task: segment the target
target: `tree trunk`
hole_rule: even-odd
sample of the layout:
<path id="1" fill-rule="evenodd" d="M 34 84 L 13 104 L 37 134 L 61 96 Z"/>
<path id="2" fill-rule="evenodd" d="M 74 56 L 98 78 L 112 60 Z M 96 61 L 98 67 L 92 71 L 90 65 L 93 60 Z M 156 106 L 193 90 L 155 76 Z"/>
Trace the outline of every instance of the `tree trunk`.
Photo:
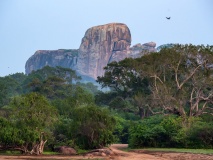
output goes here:
<path id="1" fill-rule="evenodd" d="M 40 135 L 40 142 L 33 146 L 32 151 L 31 149 L 30 154 L 34 154 L 39 155 L 43 153 L 44 146 L 47 141 L 46 139 L 44 142 L 43 137 L 43 133 L 44 135 L 43 131 Z"/>
<path id="2" fill-rule="evenodd" d="M 139 113 L 140 119 L 144 119 L 145 115 L 144 114 L 144 109 L 141 107 L 139 107 Z"/>
<path id="3" fill-rule="evenodd" d="M 41 140 L 40 143 L 39 143 L 34 146 L 33 147 L 33 148 L 30 152 L 30 154 L 34 154 L 39 155 L 43 153 L 44 146 L 47 141 L 46 139 L 45 141 Z"/>

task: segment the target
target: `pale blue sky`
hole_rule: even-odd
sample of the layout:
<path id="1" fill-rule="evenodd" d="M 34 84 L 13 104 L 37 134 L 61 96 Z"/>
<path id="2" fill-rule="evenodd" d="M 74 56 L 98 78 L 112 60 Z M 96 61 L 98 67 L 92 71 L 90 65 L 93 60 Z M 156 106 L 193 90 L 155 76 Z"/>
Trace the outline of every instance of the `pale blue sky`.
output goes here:
<path id="1" fill-rule="evenodd" d="M 25 71 L 25 63 L 29 57 L 33 55 L 36 50 L 74 49 L 79 48 L 83 36 L 86 30 L 93 26 L 105 24 L 113 22 L 118 22 L 125 23 L 130 29 L 132 37 L 132 45 L 139 43 L 144 43 L 152 41 L 156 42 L 157 46 L 168 43 L 179 43 L 184 44 L 188 43 L 195 44 L 208 44 L 213 45 L 213 0 L 147 0 L 0 0 L 0 76 L 4 76 L 13 73 Z M 165 16 L 171 16 L 171 20 L 167 20 Z"/>

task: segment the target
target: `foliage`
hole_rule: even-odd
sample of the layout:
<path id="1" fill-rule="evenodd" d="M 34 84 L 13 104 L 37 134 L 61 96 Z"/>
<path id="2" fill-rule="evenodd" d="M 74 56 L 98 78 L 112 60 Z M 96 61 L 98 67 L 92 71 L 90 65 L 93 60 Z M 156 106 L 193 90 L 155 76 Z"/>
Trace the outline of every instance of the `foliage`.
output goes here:
<path id="1" fill-rule="evenodd" d="M 4 106 L 7 102 L 7 96 L 8 98 L 7 93 L 7 87 L 4 85 L 5 84 L 0 81 L 0 107 Z"/>
<path id="2" fill-rule="evenodd" d="M 0 117 L 0 142 L 1 146 L 3 146 L 7 148 L 6 146 L 16 146 L 16 144 L 21 144 L 22 142 L 22 140 L 20 136 L 18 128 L 15 127 L 15 125 L 6 119 L 2 117 Z"/>
<path id="3" fill-rule="evenodd" d="M 74 108 L 85 104 L 89 104 L 94 103 L 94 97 L 91 93 L 86 90 L 85 90 L 80 86 L 72 86 L 72 90 L 70 94 L 65 98 L 64 99 L 58 98 L 56 98 L 50 103 L 58 109 L 59 114 L 63 116 L 64 117 L 69 118 L 67 117 L 72 117 L 73 112 L 72 114 Z"/>
<path id="4" fill-rule="evenodd" d="M 116 143 L 128 144 L 126 143 L 128 143 L 129 135 L 129 129 L 131 125 L 131 121 L 129 120 L 127 120 L 117 115 L 118 116 L 114 116 L 114 117 L 116 121 L 115 129 L 113 134 L 114 134 L 116 139 Z"/>
<path id="5" fill-rule="evenodd" d="M 107 145 L 112 143 L 114 140 L 113 134 L 114 126 L 116 122 L 114 118 L 109 113 L 106 109 L 102 109 L 92 104 L 88 105 L 83 105 L 79 107 L 75 108 L 72 120 L 73 120 L 71 124 L 72 136 L 75 142 L 79 147 L 84 149 L 101 148 Z"/>
<path id="6" fill-rule="evenodd" d="M 1 107 L 8 104 L 10 100 L 11 97 L 18 95 L 23 93 L 23 90 L 22 85 L 21 85 L 26 77 L 23 73 L 18 73 L 10 75 L 4 77 L 0 77 L 0 107 Z"/>
<path id="7" fill-rule="evenodd" d="M 131 148 L 140 147 L 146 147 L 151 146 L 156 147 L 162 143 L 165 132 L 164 128 L 158 124 L 162 121 L 162 117 L 151 117 L 146 119 L 145 119 L 134 124 L 132 124 L 129 130 L 129 134 L 130 136 L 129 141 L 129 145 Z M 157 141 L 155 140 L 158 139 Z"/>
<path id="8" fill-rule="evenodd" d="M 137 116 L 141 116 L 139 117 L 143 118 L 150 115 L 149 114 L 148 109 L 146 112 L 145 108 L 146 103 L 144 103 L 144 95 L 142 99 L 142 94 L 139 93 L 134 96 L 131 98 L 125 98 L 121 96 L 119 96 L 119 94 L 115 92 L 100 92 L 95 96 L 95 100 L 96 104 L 103 106 L 109 106 L 109 108 L 116 111 L 116 112 L 130 114 L 134 114 L 136 118 Z"/>
<path id="9" fill-rule="evenodd" d="M 29 93 L 31 94 L 24 95 L 20 97 L 15 97 L 11 102 L 9 106 L 8 105 L 9 116 L 8 120 L 4 119 L 1 120 L 1 126 L 2 128 L 0 133 L 2 138 L 1 141 L 1 148 L 6 149 L 19 150 L 25 153 L 38 154 L 42 154 L 44 145 L 47 141 L 47 138 L 50 133 L 51 126 L 56 120 L 56 110 L 47 102 L 46 98 L 36 93 Z"/>
<path id="10" fill-rule="evenodd" d="M 162 114 L 175 114 L 181 116 L 199 116 L 203 114 L 213 114 L 213 87 L 212 89 L 213 82 L 212 78 L 213 72 L 212 68 L 213 60 L 213 46 L 207 46 L 199 45 L 201 46 L 187 45 L 175 45 L 170 48 L 162 48 L 159 52 L 148 54 L 136 59 L 128 59 L 118 62 L 112 62 L 105 67 L 105 74 L 97 80 L 103 87 L 109 87 L 114 88 L 118 95 L 123 97 L 123 99 L 129 98 L 133 98 L 142 118 L 147 115 Z"/>
<path id="11" fill-rule="evenodd" d="M 31 92 L 37 92 L 45 96 L 49 99 L 52 100 L 56 98 L 60 98 L 62 99 L 69 96 L 71 94 L 72 90 L 72 86 L 70 84 L 66 84 L 64 80 L 62 78 L 56 77 L 49 77 L 43 81 L 41 81 L 38 79 L 33 79 L 33 81 L 27 85 L 29 86 Z"/>
<path id="12" fill-rule="evenodd" d="M 19 122 L 32 128 L 37 128 L 35 127 L 41 128 L 46 127 L 44 126 L 50 125 L 53 121 L 55 117 L 57 112 L 56 111 L 49 103 L 46 98 L 37 93 L 29 93 L 31 94 L 24 95 L 20 97 L 15 97 L 10 104 L 10 108 L 11 108 L 13 113 L 11 116 L 11 118 Z"/>
<path id="13" fill-rule="evenodd" d="M 166 48 L 162 49 L 159 53 L 155 53 L 136 59 L 135 68 L 138 73 L 142 76 L 149 78 L 149 82 L 150 88 L 152 92 L 152 101 L 150 101 L 149 106 L 153 108 L 159 107 L 162 108 L 164 113 L 170 113 L 179 115 L 184 116 L 198 116 L 202 114 L 207 113 L 208 108 L 211 108 L 213 94 L 212 93 L 212 79 L 210 75 L 212 75 L 212 71 L 209 66 L 213 63 L 213 50 L 211 46 L 206 46 L 180 45 L 176 45 L 172 48 Z"/>
<path id="14" fill-rule="evenodd" d="M 67 145 L 71 146 L 75 148 L 87 149 L 91 149 L 106 146 L 114 141 L 113 130 L 114 132 L 115 119 L 110 114 L 108 110 L 99 107 L 94 104 L 94 97 L 91 93 L 79 86 L 74 86 L 72 95 L 63 100 L 56 100 L 51 103 L 58 108 L 60 116 L 60 120 L 55 129 L 54 134 L 56 138 L 56 145 Z"/>
<path id="15" fill-rule="evenodd" d="M 69 116 L 71 117 L 61 117 L 59 123 L 56 124 L 56 128 L 54 132 L 54 135 L 56 139 L 56 145 L 68 145 L 73 147 L 77 149 L 81 148 L 82 149 L 91 149 L 103 147 L 114 142 L 115 139 L 113 134 L 116 121 L 113 116 L 111 116 L 108 110 L 100 108 L 95 105 L 90 103 L 91 104 L 83 104 L 74 108 L 73 108 L 72 112 L 74 112 Z"/>
<path id="16" fill-rule="evenodd" d="M 129 141 L 129 146 L 133 148 L 150 147 L 156 147 L 187 148 L 213 148 L 212 138 L 213 140 L 213 133 L 212 135 L 213 128 L 211 123 L 204 122 L 202 119 L 196 118 L 184 118 L 172 116 L 162 117 L 153 116 L 145 119 L 140 122 L 136 123 L 130 127 L 130 131 L 129 132 L 130 136 Z"/>
<path id="17" fill-rule="evenodd" d="M 208 123 L 200 121 L 200 122 L 195 123 L 190 127 L 188 135 L 189 135 L 188 138 L 189 143 L 188 146 L 190 146 L 192 148 L 213 148 L 213 127 L 212 123 Z"/>
<path id="18" fill-rule="evenodd" d="M 22 73 L 18 73 L 10 75 L 4 77 L 0 77 L 0 95 L 2 95 L 0 99 L 0 107 L 1 107 L 8 104 L 10 100 L 11 97 L 32 92 L 38 92 L 46 96 L 51 99 L 58 97 L 65 97 L 69 94 L 71 86 L 68 84 L 70 84 L 74 81 L 76 81 L 80 80 L 80 77 L 76 75 L 75 71 L 72 70 L 68 68 L 57 67 L 53 68 L 54 67 L 45 66 L 45 67 L 36 71 L 34 71 L 30 74 L 29 75 L 25 75 Z M 66 92 L 64 91 L 66 88 Z"/>
<path id="19" fill-rule="evenodd" d="M 65 80 L 67 82 L 71 84 L 73 80 L 80 80 L 80 77 L 77 76 L 74 70 L 73 70 L 69 68 L 65 68 L 58 66 L 54 67 L 46 66 L 41 69 L 34 71 L 32 71 L 28 76 L 28 80 L 27 78 L 25 84 L 27 84 L 27 82 L 33 81 L 31 80 L 37 78 L 42 81 L 48 78 L 49 77 L 58 77 Z"/>
<path id="20" fill-rule="evenodd" d="M 110 102 L 116 97 L 118 96 L 117 92 L 111 92 L 113 91 L 109 92 L 104 92 L 100 91 L 99 93 L 95 95 L 95 103 L 98 105 L 105 106 L 109 106 Z"/>
<path id="21" fill-rule="evenodd" d="M 82 83 L 78 82 L 79 78 L 73 70 L 65 68 L 59 67 L 54 68 L 47 66 L 28 75 L 18 73 L 0 78 L 0 149 L 7 150 L 19 150 L 25 153 L 38 154 L 42 153 L 44 145 L 47 143 L 49 148 L 53 150 L 55 146 L 66 145 L 79 149 L 92 149 L 102 147 L 115 142 L 124 143 L 128 143 L 131 148 L 146 147 L 167 147 L 200 148 L 213 148 L 213 120 L 212 116 L 213 112 L 213 82 L 212 77 L 213 51 L 212 46 L 174 45 L 169 48 L 162 48 L 159 52 L 147 54 L 140 58 L 134 59 L 128 58 L 119 62 L 112 62 L 105 67 L 105 75 L 98 78 L 97 82 L 103 86 L 111 89 L 107 92 L 98 91 L 98 87 L 91 83 Z"/>
<path id="22" fill-rule="evenodd" d="M 113 62 L 109 64 L 104 68 L 105 72 L 104 76 L 100 77 L 97 77 L 97 82 L 101 84 L 103 88 L 104 87 L 109 87 L 115 90 L 116 91 L 125 98 L 127 97 L 131 97 L 131 95 L 133 95 L 138 92 L 149 93 L 148 85 L 148 81 L 146 81 L 146 79 L 141 78 L 138 74 L 133 67 L 134 67 L 135 60 L 130 58 L 127 58 L 122 61 L 118 62 Z"/>

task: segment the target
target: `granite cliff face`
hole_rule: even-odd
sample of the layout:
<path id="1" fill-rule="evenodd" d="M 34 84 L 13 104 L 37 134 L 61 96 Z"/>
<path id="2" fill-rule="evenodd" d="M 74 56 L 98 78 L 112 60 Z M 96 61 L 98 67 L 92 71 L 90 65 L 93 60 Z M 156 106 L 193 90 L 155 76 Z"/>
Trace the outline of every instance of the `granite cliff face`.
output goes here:
<path id="1" fill-rule="evenodd" d="M 96 26 L 88 29 L 85 34 L 80 45 L 79 49 L 71 49 L 65 50 L 67 49 L 51 50 L 40 50 L 36 51 L 34 55 L 29 58 L 26 63 L 25 68 L 26 74 L 30 73 L 34 70 L 40 69 L 47 65 L 52 66 L 50 67 L 61 66 L 66 68 L 70 68 L 77 71 L 81 75 L 83 75 L 95 79 L 99 76 L 104 74 L 103 68 L 109 63 L 113 61 L 120 61 L 128 57 L 137 58 L 142 56 L 147 53 L 156 51 L 156 44 L 153 42 L 142 44 L 137 44 L 130 48 L 131 42 L 131 34 L 129 28 L 125 24 L 119 23 L 111 23 L 104 25 Z"/>
<path id="2" fill-rule="evenodd" d="M 107 63 L 111 61 L 124 59 L 127 55 L 127 49 L 128 51 L 131 44 L 131 36 L 130 32 L 128 28 L 125 24 L 119 23 L 111 23 L 106 25 L 96 26 L 91 28 L 87 30 L 82 40 L 79 50 L 79 55 L 77 65 L 77 71 L 81 74 L 90 76 L 94 78 L 98 76 L 103 75 L 104 71 L 103 72 L 103 67 L 107 65 Z"/>
<path id="3" fill-rule="evenodd" d="M 26 74 L 28 74 L 32 72 L 33 70 L 37 70 L 42 68 L 47 65 L 48 65 L 52 67 L 60 66 L 66 68 L 70 68 L 75 69 L 76 63 L 77 65 L 78 50 L 76 49 L 61 49 L 57 50 L 39 50 L 35 52 L 35 54 L 28 59 L 25 65 L 25 70 Z"/>

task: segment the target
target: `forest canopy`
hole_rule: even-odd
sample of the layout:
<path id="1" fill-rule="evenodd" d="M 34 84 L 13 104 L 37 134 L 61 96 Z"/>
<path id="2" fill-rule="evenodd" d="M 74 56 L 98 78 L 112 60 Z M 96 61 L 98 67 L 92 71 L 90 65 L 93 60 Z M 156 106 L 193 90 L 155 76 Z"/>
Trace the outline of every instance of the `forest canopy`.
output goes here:
<path id="1" fill-rule="evenodd" d="M 80 78 L 73 70 L 67 68 L 57 67 L 54 68 L 47 66 L 28 75 L 21 73 L 12 74 L 4 77 L 0 77 L 0 151 L 17 150 L 23 153 L 30 154 L 42 154 L 44 150 L 49 150 L 53 151 L 59 146 L 69 146 L 77 149 L 93 149 L 100 148 L 115 143 L 128 143 L 131 148 L 144 147 L 172 147 L 195 148 L 212 148 L 213 146 L 213 81 L 213 46 L 175 45 L 169 48 L 163 48 L 158 52 L 148 54 L 136 59 L 127 58 L 119 62 L 115 62 L 109 63 L 104 69 L 106 73 L 102 76 L 96 78 L 99 85 L 91 83 L 81 83 Z M 103 91 L 99 90 L 100 86 L 103 88 L 108 87 L 107 91 Z"/>

